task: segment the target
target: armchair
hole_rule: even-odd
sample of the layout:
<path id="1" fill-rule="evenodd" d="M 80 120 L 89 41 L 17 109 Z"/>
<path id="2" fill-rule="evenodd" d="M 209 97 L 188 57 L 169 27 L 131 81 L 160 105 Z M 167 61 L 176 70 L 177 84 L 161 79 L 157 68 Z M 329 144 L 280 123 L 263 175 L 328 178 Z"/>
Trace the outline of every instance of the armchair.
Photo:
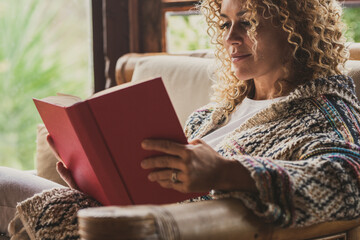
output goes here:
<path id="1" fill-rule="evenodd" d="M 360 239 L 360 218 L 350 221 L 342 221 L 323 223 L 304 228 L 292 228 L 282 229 L 271 224 L 267 224 L 255 216 L 236 199 L 225 199 L 185 204 L 174 204 L 157 206 L 151 205 L 119 207 L 101 207 L 82 210 L 78 212 L 79 233 L 83 239 L 235 239 Z M 149 54 L 127 54 L 118 60 L 116 76 L 118 84 L 130 81 L 140 81 L 154 77 L 161 76 L 164 80 L 165 84 L 181 122 L 183 125 L 187 116 L 195 109 L 209 102 L 210 88 L 214 70 L 213 55 L 207 52 L 197 52 L 192 54 L 171 55 L 163 53 Z M 64 184 L 56 173 L 55 166 L 56 159 L 49 148 L 45 139 L 48 131 L 42 126 L 38 127 L 37 149 L 37 175 Z M 360 83 L 360 43 L 350 45 L 352 60 L 347 63 L 346 67 L 356 83 Z M 13 204 L 13 197 L 5 195 L 5 200 Z M 9 215 L 15 206 L 8 207 Z M 360 88 L 357 88 L 357 95 L 360 96 Z M 4 206 L 8 206 L 5 201 L 2 211 L 5 211 Z M 1 235 L 0 239 L 9 239 Z"/>
<path id="2" fill-rule="evenodd" d="M 100 207 L 81 210 L 78 214 L 80 237 L 85 240 L 102 239 L 218 239 L 320 239 L 326 240 L 345 239 L 360 239 L 360 220 L 328 222 L 302 228 L 280 228 L 273 225 L 264 223 L 243 206 L 240 201 L 233 199 L 225 199 L 185 204 L 174 204 L 158 206 L 151 205 L 119 207 Z M 198 107 L 208 102 L 212 75 L 213 71 L 211 54 L 199 53 L 193 54 L 170 55 L 162 53 L 152 54 L 126 54 L 117 61 L 116 78 L 118 84 L 130 81 L 140 81 L 154 77 L 161 76 L 163 80 L 179 116 L 180 121 L 183 125 L 188 114 Z M 346 65 L 350 75 L 354 80 L 356 85 L 360 84 L 360 43 L 354 43 L 349 46 L 351 53 L 351 60 Z M 360 88 L 357 88 L 357 95 L 360 96 Z"/>

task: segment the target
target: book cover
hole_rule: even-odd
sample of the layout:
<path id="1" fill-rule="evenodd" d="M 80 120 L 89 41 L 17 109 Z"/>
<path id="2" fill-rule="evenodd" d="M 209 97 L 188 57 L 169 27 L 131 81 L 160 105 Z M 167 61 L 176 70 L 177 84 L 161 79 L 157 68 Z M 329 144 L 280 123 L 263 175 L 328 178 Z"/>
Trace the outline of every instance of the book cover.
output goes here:
<path id="1" fill-rule="evenodd" d="M 97 94 L 87 100 L 71 99 L 64 103 L 57 102 L 57 98 L 53 99 L 34 99 L 35 104 L 45 125 L 53 139 L 60 156 L 71 172 L 75 181 L 82 191 L 90 195 L 105 205 L 154 204 L 174 203 L 198 196 L 200 194 L 184 194 L 174 190 L 162 188 L 158 183 L 151 182 L 146 178 L 150 171 L 141 168 L 140 163 L 144 158 L 160 153 L 142 150 L 141 145 L 142 140 L 148 138 L 167 139 L 186 144 L 187 141 L 174 109 L 160 77 L 152 80 L 134 84 L 121 85 Z"/>

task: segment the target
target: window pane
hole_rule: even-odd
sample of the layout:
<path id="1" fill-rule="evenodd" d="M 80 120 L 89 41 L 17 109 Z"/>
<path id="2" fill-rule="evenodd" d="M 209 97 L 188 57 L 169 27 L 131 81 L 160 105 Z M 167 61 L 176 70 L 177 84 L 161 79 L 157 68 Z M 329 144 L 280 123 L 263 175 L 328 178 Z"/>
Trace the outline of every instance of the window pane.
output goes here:
<path id="1" fill-rule="evenodd" d="M 60 92 L 77 95 L 83 97 L 90 95 L 92 81 L 89 66 L 90 41 L 89 36 L 89 0 L 59 0 L 55 1 L 49 0 L 0 0 L 0 94 L 1 98 L 0 105 L 0 165 L 14 167 L 22 169 L 34 169 L 34 164 L 36 129 L 37 124 L 42 122 L 32 101 L 33 97 L 40 98 Z"/>
<path id="2" fill-rule="evenodd" d="M 347 41 L 352 42 L 360 42 L 360 7 L 347 7 L 349 8 L 345 8 L 343 14 L 343 18 L 346 24 L 347 24 L 347 28 L 346 33 Z"/>
<path id="3" fill-rule="evenodd" d="M 176 52 L 196 50 L 203 49 L 210 49 L 215 48 L 210 43 L 210 39 L 207 33 L 207 26 L 203 17 L 199 15 L 194 12 L 167 12 L 166 16 L 167 26 L 167 52 Z"/>

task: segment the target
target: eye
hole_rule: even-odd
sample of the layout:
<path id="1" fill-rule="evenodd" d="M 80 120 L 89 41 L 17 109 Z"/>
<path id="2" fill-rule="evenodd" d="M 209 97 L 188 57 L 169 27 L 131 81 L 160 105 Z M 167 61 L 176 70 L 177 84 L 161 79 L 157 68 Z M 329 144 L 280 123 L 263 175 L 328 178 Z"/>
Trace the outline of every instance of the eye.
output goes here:
<path id="1" fill-rule="evenodd" d="M 222 30 L 225 29 L 229 29 L 231 25 L 231 23 L 229 22 L 224 22 L 224 23 L 220 25 L 220 29 Z"/>
<path id="2" fill-rule="evenodd" d="M 248 21 L 240 21 L 240 25 L 241 24 L 245 27 L 250 27 L 251 25 L 252 24 Z"/>

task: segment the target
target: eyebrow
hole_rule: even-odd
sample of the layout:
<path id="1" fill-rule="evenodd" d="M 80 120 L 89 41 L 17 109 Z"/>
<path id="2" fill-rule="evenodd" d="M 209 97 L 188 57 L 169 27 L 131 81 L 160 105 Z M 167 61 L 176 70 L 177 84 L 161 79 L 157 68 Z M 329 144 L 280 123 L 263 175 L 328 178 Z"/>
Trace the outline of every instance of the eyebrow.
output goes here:
<path id="1" fill-rule="evenodd" d="M 236 14 L 237 17 L 241 17 L 242 16 L 249 11 L 247 10 L 244 10 L 240 11 L 237 13 Z M 220 13 L 221 18 L 222 17 L 229 18 L 226 14 L 222 13 Z"/>

